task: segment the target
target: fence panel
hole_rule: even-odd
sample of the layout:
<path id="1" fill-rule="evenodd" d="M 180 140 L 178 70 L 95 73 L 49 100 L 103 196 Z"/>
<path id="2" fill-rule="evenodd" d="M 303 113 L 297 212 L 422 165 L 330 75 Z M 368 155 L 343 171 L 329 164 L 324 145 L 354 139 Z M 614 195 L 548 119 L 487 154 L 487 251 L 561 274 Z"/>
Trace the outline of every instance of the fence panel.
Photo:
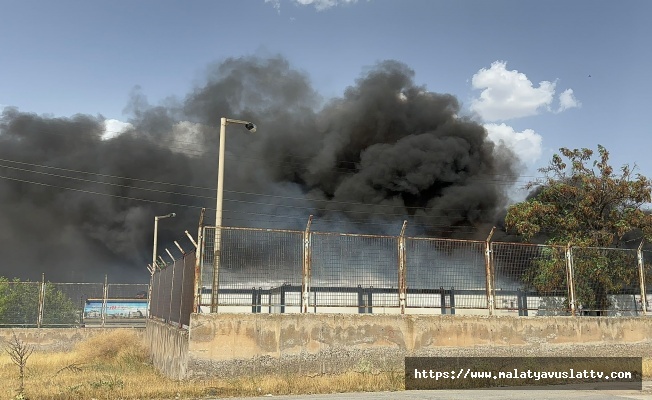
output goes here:
<path id="1" fill-rule="evenodd" d="M 371 308 L 384 307 L 399 307 L 398 288 L 398 246 L 397 237 L 312 232 L 312 271 L 309 304 L 312 311 L 318 311 L 322 307 L 353 307 L 371 312 Z"/>
<path id="2" fill-rule="evenodd" d="M 174 264 L 170 264 L 156 271 L 152 280 L 152 295 L 150 301 L 150 314 L 151 316 L 167 322 L 171 321 L 170 316 L 171 312 L 170 308 L 172 303 L 172 276 L 175 270 L 175 266 L 178 262 L 176 259 Z"/>
<path id="3" fill-rule="evenodd" d="M 407 282 L 408 287 L 407 308 L 441 308 L 444 313 L 454 313 L 454 308 L 479 309 L 487 309 L 486 286 L 486 272 L 484 250 L 485 242 L 424 238 L 406 238 Z"/>
<path id="4" fill-rule="evenodd" d="M 190 316 L 193 311 L 195 298 L 194 297 L 195 273 L 196 256 L 195 252 L 185 254 L 183 265 L 181 289 L 180 298 L 181 296 L 181 301 L 179 309 L 180 314 L 179 317 L 179 323 L 182 325 L 189 326 L 190 322 Z"/>
<path id="5" fill-rule="evenodd" d="M 497 310 L 505 310 L 509 312 L 517 312 L 521 315 L 569 315 L 569 309 L 566 254 L 564 247 L 543 245 L 493 242 L 491 246 L 493 261 L 495 302 Z"/>
<path id="6" fill-rule="evenodd" d="M 54 283 L 46 282 L 45 287 L 43 301 L 43 315 L 42 326 L 71 326 L 80 324 L 84 324 L 86 319 L 92 320 L 93 316 L 84 315 L 90 313 L 91 307 L 87 306 L 92 303 L 89 300 L 97 299 L 95 303 L 101 306 L 104 289 L 104 285 L 100 283 Z M 97 314 L 97 318 L 101 322 L 101 314 Z M 101 312 L 101 307 L 97 311 Z"/>
<path id="7" fill-rule="evenodd" d="M 301 292 L 303 253 L 303 232 L 295 231 L 233 228 L 225 226 L 222 230 L 221 254 L 219 276 L 218 307 L 228 306 L 228 312 L 251 311 L 253 307 L 261 306 L 257 299 L 264 303 L 262 297 L 256 297 L 256 290 L 267 294 L 265 305 L 281 312 L 299 311 L 301 300 Z M 214 229 L 206 227 L 204 253 L 202 265 L 202 284 L 203 290 L 202 305 L 210 305 L 210 289 L 213 281 Z M 286 305 L 294 308 L 291 310 L 285 309 Z"/>
<path id="8" fill-rule="evenodd" d="M 636 315 L 639 310 L 636 294 L 640 294 L 640 283 L 636 250 L 612 248 L 584 247 L 586 248 L 572 248 L 575 289 L 578 312 L 584 315 Z"/>
<path id="9" fill-rule="evenodd" d="M 38 322 L 39 306 L 39 301 L 41 282 L 36 282 L 0 281 L 0 326 L 5 327 L 10 327 L 19 326 L 26 327 L 37 326 Z"/>

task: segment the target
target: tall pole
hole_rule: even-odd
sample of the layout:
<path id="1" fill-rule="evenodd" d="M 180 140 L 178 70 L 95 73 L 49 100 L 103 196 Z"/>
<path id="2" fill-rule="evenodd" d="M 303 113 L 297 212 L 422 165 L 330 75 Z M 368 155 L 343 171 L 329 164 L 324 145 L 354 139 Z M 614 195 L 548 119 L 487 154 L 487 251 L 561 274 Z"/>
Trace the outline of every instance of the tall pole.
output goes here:
<path id="1" fill-rule="evenodd" d="M 220 268 L 221 244 L 223 206 L 224 165 L 225 147 L 226 127 L 227 121 L 225 117 L 221 118 L 220 133 L 218 164 L 218 175 L 217 190 L 216 211 L 215 224 L 214 247 L 213 270 L 213 279 L 211 295 L 211 313 L 216 313 L 218 308 L 219 266 Z"/>
<path id="2" fill-rule="evenodd" d="M 248 121 L 229 119 L 222 116 L 220 126 L 220 137 L 218 163 L 218 173 L 217 192 L 216 209 L 215 228 L 214 247 L 213 270 L 213 279 L 211 295 L 211 313 L 216 313 L 218 308 L 219 272 L 221 253 L 222 217 L 223 212 L 224 170 L 226 127 L 229 123 L 241 124 L 252 133 L 256 131 L 256 126 L 252 123 Z"/>
<path id="3" fill-rule="evenodd" d="M 177 215 L 174 213 L 170 213 L 163 216 L 155 216 L 154 231 L 153 242 L 153 246 L 152 265 L 150 273 L 151 275 L 150 280 L 150 284 L 148 292 L 148 315 L 151 316 L 151 291 L 153 283 L 153 276 L 156 271 L 157 265 L 158 265 L 157 260 L 157 245 L 158 227 L 158 223 L 159 219 L 174 217 Z"/>
<path id="4" fill-rule="evenodd" d="M 154 232 L 153 245 L 152 268 L 152 276 L 156 269 L 157 263 L 156 257 L 157 253 L 157 237 L 158 225 L 159 217 L 155 216 Z"/>

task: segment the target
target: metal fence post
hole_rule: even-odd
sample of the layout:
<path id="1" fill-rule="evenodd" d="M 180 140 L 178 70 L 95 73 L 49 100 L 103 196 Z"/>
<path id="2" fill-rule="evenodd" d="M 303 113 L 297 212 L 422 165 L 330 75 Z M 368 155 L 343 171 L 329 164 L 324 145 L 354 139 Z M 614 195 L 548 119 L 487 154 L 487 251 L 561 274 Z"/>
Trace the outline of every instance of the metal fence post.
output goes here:
<path id="1" fill-rule="evenodd" d="M 440 300 L 441 314 L 443 315 L 447 314 L 446 307 L 446 301 L 445 290 L 443 286 L 440 286 Z"/>
<path id="2" fill-rule="evenodd" d="M 398 239 L 398 288 L 400 313 L 403 314 L 405 313 L 406 302 L 407 298 L 406 265 L 406 250 L 405 239 L 404 235 L 406 230 L 407 220 L 406 219 L 403 223 L 400 235 Z"/>
<path id="3" fill-rule="evenodd" d="M 103 295 L 101 313 L 101 326 L 103 327 L 105 326 L 106 314 L 107 303 L 108 293 L 108 276 L 106 273 L 105 276 L 103 288 Z"/>
<path id="4" fill-rule="evenodd" d="M 310 215 L 304 232 L 303 241 L 304 244 L 303 249 L 303 265 L 301 297 L 301 313 L 308 313 L 311 271 L 311 237 L 310 228 L 313 216 Z"/>
<path id="5" fill-rule="evenodd" d="M 148 287 L 147 296 L 147 318 L 151 318 L 152 312 L 151 308 L 152 304 L 151 303 L 152 289 L 154 282 L 154 274 L 156 271 L 156 266 L 152 266 L 148 263 L 148 270 L 150 273 L 150 282 Z"/>
<path id="6" fill-rule="evenodd" d="M 200 311 L 201 299 L 201 294 L 203 290 L 201 264 L 202 266 L 203 248 L 203 221 L 205 212 L 205 208 L 202 208 L 200 214 L 197 236 L 197 242 L 193 241 L 191 235 L 186 231 L 185 233 L 191 240 L 196 249 L 195 252 L 196 259 L 194 269 L 194 296 L 193 313 L 196 313 Z"/>
<path id="7" fill-rule="evenodd" d="M 645 279 L 645 275 L 644 260 L 642 250 L 644 240 L 642 240 L 638 248 L 637 253 L 639 276 L 640 287 L 641 295 L 641 303 L 643 315 L 647 315 L 647 299 Z"/>
<path id="8" fill-rule="evenodd" d="M 455 314 L 455 288 L 453 287 L 450 288 L 449 302 L 450 310 L 450 314 L 453 315 Z"/>
<path id="9" fill-rule="evenodd" d="M 486 285 L 486 289 L 487 305 L 488 311 L 490 316 L 494 314 L 495 308 L 495 295 L 493 285 L 493 272 L 492 263 L 493 259 L 492 255 L 491 244 L 490 242 L 495 230 L 493 226 L 485 242 L 485 263 Z"/>
<path id="10" fill-rule="evenodd" d="M 567 279 L 569 299 L 569 304 L 572 317 L 576 315 L 576 305 L 575 290 L 574 279 L 573 260 L 572 247 L 569 242 L 566 248 Z"/>
<path id="11" fill-rule="evenodd" d="M 182 321 L 183 304 L 184 297 L 183 292 L 185 280 L 186 262 L 186 253 L 176 241 L 174 242 L 182 253 L 183 261 L 181 284 L 180 303 L 179 307 L 178 324 L 179 328 L 181 328 L 183 324 Z"/>
<path id="12" fill-rule="evenodd" d="M 42 273 L 42 278 L 39 293 L 38 307 L 37 322 L 37 326 L 39 329 L 42 325 L 43 321 L 44 308 L 45 294 L 45 275 L 46 274 Z"/>

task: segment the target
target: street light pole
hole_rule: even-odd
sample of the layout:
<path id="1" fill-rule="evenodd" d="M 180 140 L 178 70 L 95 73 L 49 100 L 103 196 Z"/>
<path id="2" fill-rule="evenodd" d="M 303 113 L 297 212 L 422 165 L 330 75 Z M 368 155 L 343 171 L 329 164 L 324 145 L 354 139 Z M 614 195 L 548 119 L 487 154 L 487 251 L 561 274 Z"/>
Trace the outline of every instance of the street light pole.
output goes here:
<path id="1" fill-rule="evenodd" d="M 230 119 L 223 117 L 221 119 L 218 164 L 218 172 L 217 193 L 215 227 L 214 249 L 213 268 L 213 281 L 211 293 L 211 313 L 216 313 L 218 308 L 219 269 L 221 253 L 221 240 L 223 205 L 223 197 L 225 150 L 226 128 L 227 124 L 240 124 L 244 125 L 246 129 L 253 133 L 256 132 L 256 125 L 248 121 Z"/>
<path id="2" fill-rule="evenodd" d="M 158 223 L 159 219 L 169 218 L 171 217 L 175 217 L 176 215 L 175 213 L 171 213 L 163 216 L 155 216 L 154 232 L 153 249 L 152 267 L 155 271 L 155 267 L 158 265 L 156 260 L 157 256 L 157 241 Z"/>
<path id="3" fill-rule="evenodd" d="M 159 219 L 175 217 L 177 215 L 174 213 L 170 213 L 162 216 L 155 216 L 154 230 L 153 245 L 153 252 L 151 269 L 150 274 L 151 274 L 150 281 L 148 297 L 148 316 L 152 315 L 151 314 L 151 293 L 153 282 L 153 276 L 156 270 L 158 264 L 157 261 L 157 245 L 158 227 L 158 223 Z"/>

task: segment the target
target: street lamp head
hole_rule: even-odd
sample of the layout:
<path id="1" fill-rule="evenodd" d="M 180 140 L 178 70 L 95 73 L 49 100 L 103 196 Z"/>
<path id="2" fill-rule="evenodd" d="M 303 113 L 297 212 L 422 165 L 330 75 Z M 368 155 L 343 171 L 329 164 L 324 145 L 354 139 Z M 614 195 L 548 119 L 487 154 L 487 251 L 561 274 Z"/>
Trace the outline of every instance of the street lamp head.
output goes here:
<path id="1" fill-rule="evenodd" d="M 175 217 L 176 215 L 176 213 L 169 213 L 169 214 L 161 216 L 155 216 L 156 221 L 157 220 L 166 218 Z"/>
<path id="2" fill-rule="evenodd" d="M 257 129 L 256 125 L 250 122 L 245 124 L 245 128 L 250 131 L 250 132 L 255 133 Z"/>

